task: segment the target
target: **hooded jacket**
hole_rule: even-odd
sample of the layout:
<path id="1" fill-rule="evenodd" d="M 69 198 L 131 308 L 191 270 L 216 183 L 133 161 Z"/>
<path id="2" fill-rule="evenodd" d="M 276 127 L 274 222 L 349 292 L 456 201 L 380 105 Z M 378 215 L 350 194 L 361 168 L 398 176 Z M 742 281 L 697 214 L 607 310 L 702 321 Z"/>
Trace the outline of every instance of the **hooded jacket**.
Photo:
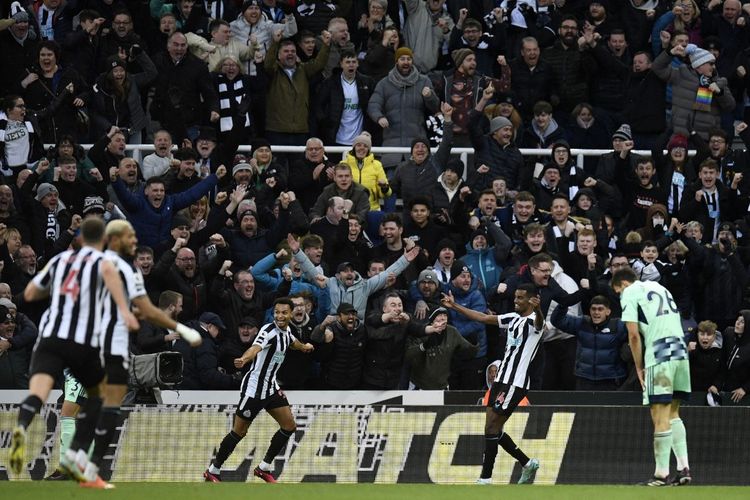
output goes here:
<path id="1" fill-rule="evenodd" d="M 462 337 L 479 347 L 475 357 L 480 358 L 486 356 L 487 352 L 487 340 L 485 326 L 483 323 L 471 320 L 452 309 L 449 312 L 449 322 L 458 330 Z M 453 295 L 456 303 L 469 309 L 483 312 L 487 310 L 487 304 L 483 293 L 479 288 L 479 281 L 472 272 L 472 280 L 471 285 L 468 291 L 464 291 L 451 283 L 449 288 Z"/>
<path id="2" fill-rule="evenodd" d="M 345 155 L 344 163 L 350 165 L 354 182 L 366 188 L 369 193 L 369 211 L 380 211 L 380 201 L 393 194 L 390 185 L 385 192 L 381 188 L 378 182 L 382 182 L 389 183 L 381 162 L 375 158 L 371 152 L 363 159 L 361 168 L 360 168 L 356 157 L 351 150 Z"/>
<path id="3" fill-rule="evenodd" d="M 477 355 L 479 347 L 465 339 L 454 326 L 448 325 L 445 331 L 440 334 L 443 338 L 438 345 L 426 348 L 422 344 L 430 337 L 426 336 L 408 336 L 405 359 L 411 366 L 410 380 L 418 389 L 427 390 L 445 390 L 448 386 L 448 379 L 450 375 L 451 361 L 455 354 L 460 354 L 471 357 Z"/>

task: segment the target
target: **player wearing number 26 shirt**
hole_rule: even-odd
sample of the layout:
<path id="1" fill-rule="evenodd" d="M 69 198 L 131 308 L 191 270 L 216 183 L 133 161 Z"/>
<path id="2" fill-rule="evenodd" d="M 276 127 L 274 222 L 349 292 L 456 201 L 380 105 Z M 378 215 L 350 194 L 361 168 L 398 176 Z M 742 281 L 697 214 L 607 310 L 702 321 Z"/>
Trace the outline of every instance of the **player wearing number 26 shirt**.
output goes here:
<path id="1" fill-rule="evenodd" d="M 643 402 L 651 406 L 651 414 L 654 426 L 654 453 L 656 465 L 653 477 L 641 484 L 650 486 L 685 485 L 691 482 L 688 458 L 685 427 L 679 415 L 680 400 L 687 400 L 691 386 L 687 346 L 684 337 L 679 310 L 669 290 L 655 282 L 640 282 L 633 270 L 626 267 L 614 273 L 611 284 L 615 292 L 621 295 L 622 321 L 626 324 L 630 346 L 637 374 L 643 388 Z M 670 455 L 673 450 L 677 464 L 677 473 L 673 478 L 669 478 Z"/>

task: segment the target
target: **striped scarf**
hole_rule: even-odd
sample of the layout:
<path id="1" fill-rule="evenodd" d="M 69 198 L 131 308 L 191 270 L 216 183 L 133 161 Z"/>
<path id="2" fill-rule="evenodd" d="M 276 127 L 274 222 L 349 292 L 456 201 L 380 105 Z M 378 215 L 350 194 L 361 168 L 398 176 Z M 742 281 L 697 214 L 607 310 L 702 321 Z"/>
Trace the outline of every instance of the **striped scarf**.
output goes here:
<path id="1" fill-rule="evenodd" d="M 220 109 L 219 113 L 220 117 L 219 124 L 221 133 L 229 131 L 233 128 L 234 120 L 237 120 L 237 125 L 241 127 L 248 127 L 250 124 L 250 118 L 249 113 L 244 112 L 244 120 L 238 115 L 242 113 L 241 106 L 243 99 L 250 99 L 247 95 L 249 89 L 246 89 L 242 78 L 238 77 L 231 81 L 221 74 L 217 78 Z M 243 109 L 248 109 L 244 105 Z"/>

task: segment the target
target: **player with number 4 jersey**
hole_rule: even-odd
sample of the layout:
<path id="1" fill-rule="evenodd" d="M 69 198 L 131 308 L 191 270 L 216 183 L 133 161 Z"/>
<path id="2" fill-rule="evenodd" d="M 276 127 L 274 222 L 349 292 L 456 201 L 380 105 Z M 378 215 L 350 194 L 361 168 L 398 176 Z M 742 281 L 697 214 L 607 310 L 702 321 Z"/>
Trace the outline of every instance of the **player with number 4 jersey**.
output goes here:
<path id="1" fill-rule="evenodd" d="M 629 342 L 639 380 L 643 388 L 643 400 L 645 405 L 650 405 L 654 429 L 654 452 L 656 465 L 653 477 L 641 484 L 650 486 L 685 485 L 691 482 L 688 458 L 685 427 L 679 415 L 680 400 L 687 401 L 691 389 L 688 351 L 684 336 L 679 310 L 669 290 L 655 282 L 640 282 L 632 269 L 626 268 L 616 272 L 611 280 L 612 289 L 621 296 L 622 318 L 628 330 Z M 668 479 L 669 473 L 670 451 L 674 452 L 677 462 L 677 473 L 672 479 Z"/>

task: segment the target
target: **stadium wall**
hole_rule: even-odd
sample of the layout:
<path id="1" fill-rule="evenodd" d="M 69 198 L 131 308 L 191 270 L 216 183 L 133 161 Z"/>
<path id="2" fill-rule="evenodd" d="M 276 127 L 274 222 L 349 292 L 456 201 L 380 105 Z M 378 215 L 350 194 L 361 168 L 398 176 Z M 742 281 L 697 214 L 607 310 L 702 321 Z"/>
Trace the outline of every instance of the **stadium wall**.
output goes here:
<path id="1" fill-rule="evenodd" d="M 411 406 L 379 404 L 302 404 L 292 407 L 299 426 L 296 435 L 274 465 L 283 482 L 398 483 L 427 483 L 450 484 L 473 483 L 479 475 L 483 448 L 484 409 L 478 406 Z M 535 480 L 539 484 L 632 484 L 653 474 L 652 433 L 648 410 L 637 406 L 536 406 L 519 409 L 508 422 L 505 429 L 529 456 L 539 457 L 542 466 Z M 198 481 L 224 435 L 230 429 L 234 405 L 203 403 L 124 408 L 115 443 L 106 457 L 102 476 L 113 481 Z M 695 484 L 750 485 L 747 455 L 750 432 L 750 407 L 687 407 L 681 412 L 687 428 L 691 468 Z M 57 433 L 58 407 L 47 404 L 31 427 L 28 442 L 29 470 L 19 480 L 41 480 L 57 466 L 59 439 Z M 252 474 L 277 426 L 266 413 L 261 414 L 224 468 L 223 479 L 231 481 L 258 481 Z M 0 404 L 0 480 L 8 480 L 7 457 L 10 435 L 16 416 L 16 405 Z M 521 468 L 501 450 L 495 468 L 495 483 L 517 482 Z"/>

